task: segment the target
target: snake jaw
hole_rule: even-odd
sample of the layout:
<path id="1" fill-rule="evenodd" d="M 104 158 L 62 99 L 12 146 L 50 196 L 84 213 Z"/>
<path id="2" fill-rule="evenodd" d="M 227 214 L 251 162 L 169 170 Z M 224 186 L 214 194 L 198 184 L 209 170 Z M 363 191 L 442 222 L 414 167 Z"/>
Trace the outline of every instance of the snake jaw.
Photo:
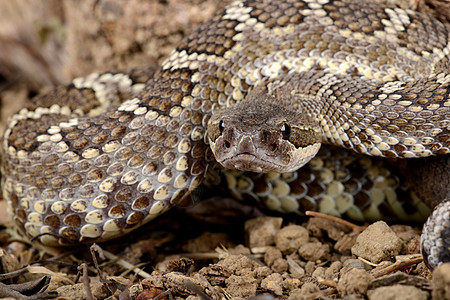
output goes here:
<path id="1" fill-rule="evenodd" d="M 251 153 L 241 153 L 218 162 L 225 168 L 234 169 L 259 173 L 265 173 L 272 172 L 283 173 L 292 172 L 302 167 L 312 159 L 316 155 L 320 148 L 320 144 L 318 143 L 300 149 L 296 149 L 294 157 L 291 157 L 289 164 L 284 165 L 278 164 L 272 160 L 265 160 Z"/>
<path id="2" fill-rule="evenodd" d="M 249 153 L 242 153 L 230 158 L 220 162 L 224 167 L 228 168 L 254 172 L 263 174 L 264 170 L 272 169 L 274 166 L 270 164 L 271 163 L 260 159 L 254 155 Z"/>

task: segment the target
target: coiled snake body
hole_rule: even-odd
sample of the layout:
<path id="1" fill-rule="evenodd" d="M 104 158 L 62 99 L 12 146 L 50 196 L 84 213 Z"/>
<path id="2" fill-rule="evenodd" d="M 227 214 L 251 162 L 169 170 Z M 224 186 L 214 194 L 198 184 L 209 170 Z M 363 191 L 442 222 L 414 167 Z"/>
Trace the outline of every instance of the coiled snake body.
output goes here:
<path id="1" fill-rule="evenodd" d="M 331 172 L 326 170 L 324 162 L 339 158 L 341 154 L 329 155 L 329 147 L 316 155 L 321 143 L 335 145 L 367 155 L 396 159 L 411 158 L 419 173 L 413 172 L 425 193 L 422 197 L 431 207 L 440 202 L 426 226 L 422 246 L 427 263 L 432 267 L 449 258 L 449 218 L 450 76 L 450 27 L 429 16 L 393 7 L 384 7 L 374 1 L 326 0 L 305 1 L 291 0 L 261 1 L 237 1 L 205 23 L 179 45 L 154 77 L 145 82 L 143 73 L 93 75 L 73 81 L 71 85 L 37 97 L 32 105 L 13 116 L 4 134 L 2 164 L 3 194 L 12 208 L 16 224 L 29 237 L 49 245 L 65 245 L 106 240 L 122 235 L 152 219 L 178 203 L 202 182 L 215 157 L 224 166 L 245 171 L 280 172 L 261 176 L 226 173 L 228 181 L 252 182 L 245 192 L 256 197 L 264 195 L 269 207 L 275 201 L 267 190 L 280 194 L 280 207 L 294 211 L 305 201 L 312 204 L 315 196 L 332 202 L 338 198 L 360 200 L 379 191 L 389 200 L 398 187 L 397 176 L 386 174 L 384 161 L 370 160 L 346 154 Z M 351 177 L 355 164 L 364 170 L 366 184 L 359 183 Z M 380 174 L 371 177 L 375 183 L 368 187 L 369 165 L 375 166 Z M 311 182 L 316 185 L 307 192 L 299 191 Z M 385 185 L 381 184 L 379 175 L 385 175 Z M 283 186 L 289 187 L 291 192 L 280 192 Z M 306 168 L 294 171 L 312 159 Z M 371 192 L 364 194 L 362 188 L 371 188 Z"/>

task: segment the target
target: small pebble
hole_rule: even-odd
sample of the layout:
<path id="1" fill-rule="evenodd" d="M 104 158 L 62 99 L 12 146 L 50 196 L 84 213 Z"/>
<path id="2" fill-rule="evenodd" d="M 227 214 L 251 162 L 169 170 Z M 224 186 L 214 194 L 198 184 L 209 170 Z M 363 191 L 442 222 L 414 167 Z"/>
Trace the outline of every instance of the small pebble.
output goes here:
<path id="1" fill-rule="evenodd" d="M 305 260 L 312 261 L 324 260 L 328 257 L 330 252 L 330 248 L 329 245 L 320 243 L 321 242 L 315 242 L 311 243 L 312 242 L 302 245 L 298 251 L 299 255 L 305 259 Z"/>
<path id="2" fill-rule="evenodd" d="M 352 269 L 345 268 L 341 268 L 341 277 L 337 285 L 337 289 L 342 298 L 347 295 L 354 294 L 364 295 L 368 288 L 370 282 L 374 277 L 363 270 L 351 268 Z"/>
<path id="3" fill-rule="evenodd" d="M 267 266 L 271 267 L 276 259 L 282 258 L 282 254 L 280 250 L 274 247 L 269 247 L 265 253 L 264 256 L 264 262 L 265 262 Z"/>
<path id="4" fill-rule="evenodd" d="M 360 260 L 356 259 L 348 259 L 343 263 L 343 267 L 347 267 L 352 268 L 365 270 L 366 268 L 366 264 Z"/>
<path id="5" fill-rule="evenodd" d="M 280 296 L 283 294 L 283 290 L 281 285 L 283 281 L 283 277 L 278 273 L 273 273 L 266 278 L 262 280 L 261 285 L 262 289 L 268 290 L 274 293 L 275 295 Z"/>
<path id="6" fill-rule="evenodd" d="M 302 289 L 299 288 L 292 290 L 289 295 L 288 300 L 294 300 L 301 299 L 304 295 L 304 293 L 300 290 Z"/>
<path id="7" fill-rule="evenodd" d="M 302 293 L 305 294 L 309 294 L 314 293 L 319 291 L 320 289 L 317 285 L 311 282 L 309 282 L 302 285 L 301 290 Z"/>
<path id="8" fill-rule="evenodd" d="M 283 273 L 287 271 L 289 267 L 289 266 L 286 260 L 282 258 L 277 258 L 279 259 L 276 259 L 271 267 L 274 272 Z"/>
<path id="9" fill-rule="evenodd" d="M 332 221 L 320 218 L 310 218 L 307 223 L 307 228 L 311 235 L 317 237 L 321 237 L 326 236 L 331 239 L 335 241 L 339 240 L 343 236 L 345 232 L 349 232 L 349 230 L 346 226 L 336 223 Z"/>
<path id="10" fill-rule="evenodd" d="M 248 276 L 240 276 L 232 275 L 225 281 L 226 287 L 226 291 L 233 297 L 249 297 L 256 294 L 257 286 L 257 280 Z"/>
<path id="11" fill-rule="evenodd" d="M 323 267 L 317 267 L 314 271 L 311 276 L 312 277 L 316 279 L 320 278 L 324 278 L 325 277 L 325 273 L 326 269 Z"/>
<path id="12" fill-rule="evenodd" d="M 258 247 L 268 246 L 274 244 L 274 237 L 276 233 L 280 230 L 282 222 L 282 218 L 268 217 L 260 217 L 246 221 L 244 226 L 247 246 L 251 248 Z"/>
<path id="13" fill-rule="evenodd" d="M 297 225 L 288 225 L 280 230 L 275 236 L 275 242 L 276 246 L 281 252 L 286 253 L 291 253 L 298 250 L 302 245 L 308 242 L 309 236 L 308 231 L 304 227 Z"/>
<path id="14" fill-rule="evenodd" d="M 336 279 L 338 278 L 340 269 L 344 266 L 343 265 L 341 262 L 337 261 L 336 261 L 332 263 L 329 268 L 326 269 L 325 274 L 325 278 L 330 279 Z"/>
<path id="15" fill-rule="evenodd" d="M 288 256 L 286 260 L 289 266 L 289 273 L 290 273 L 292 277 L 299 278 L 303 277 L 305 274 L 305 269 L 300 266 L 299 263 L 290 257 Z"/>
<path id="16" fill-rule="evenodd" d="M 307 274 L 311 275 L 314 272 L 315 268 L 315 263 L 311 261 L 308 261 L 305 266 L 304 268 Z"/>
<path id="17" fill-rule="evenodd" d="M 272 271 L 269 267 L 265 266 L 261 266 L 254 269 L 254 277 L 260 279 L 266 278 L 268 276 L 272 273 Z"/>
<path id="18" fill-rule="evenodd" d="M 450 263 L 446 263 L 441 265 L 433 271 L 432 276 L 433 287 L 432 294 L 432 299 L 443 299 L 450 300 Z"/>
<path id="19" fill-rule="evenodd" d="M 284 293 L 285 292 L 291 292 L 291 291 L 296 289 L 302 285 L 304 283 L 300 281 L 300 280 L 296 278 L 292 278 L 288 277 L 289 278 L 285 278 L 281 285 L 282 285 Z"/>
<path id="20" fill-rule="evenodd" d="M 353 255 L 366 259 L 374 263 L 378 263 L 384 260 L 391 260 L 400 253 L 402 246 L 402 242 L 384 221 L 378 221 L 369 226 L 357 237 L 355 245 L 351 249 Z"/>
<path id="21" fill-rule="evenodd" d="M 392 286 L 389 286 L 377 288 L 378 289 L 368 291 L 367 295 L 369 300 L 427 300 L 429 297 L 429 293 L 413 286 L 405 285 L 396 285 Z M 445 299 L 443 298 L 432 298 L 435 299 Z"/>

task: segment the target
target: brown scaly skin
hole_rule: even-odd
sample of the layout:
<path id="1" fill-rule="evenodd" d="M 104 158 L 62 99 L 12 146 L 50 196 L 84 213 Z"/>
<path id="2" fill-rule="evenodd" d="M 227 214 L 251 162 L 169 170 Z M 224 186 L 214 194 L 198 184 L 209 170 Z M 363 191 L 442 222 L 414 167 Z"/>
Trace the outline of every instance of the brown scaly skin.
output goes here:
<path id="1" fill-rule="evenodd" d="M 155 76 L 144 84 L 125 74 L 102 74 L 74 80 L 73 85 L 39 97 L 37 104 L 12 117 L 4 136 L 2 163 L 3 193 L 12 209 L 17 226 L 29 237 L 49 245 L 69 245 L 102 241 L 123 235 L 159 215 L 180 201 L 201 183 L 213 160 L 205 135 L 210 116 L 221 108 L 229 107 L 245 99 L 255 85 L 265 85 L 274 90 L 278 88 L 297 91 L 294 99 L 310 100 L 302 108 L 317 112 L 323 142 L 354 150 L 362 154 L 393 158 L 410 158 L 442 155 L 448 159 L 449 147 L 449 52 L 450 28 L 432 17 L 378 5 L 369 1 L 321 1 L 311 2 L 281 0 L 277 1 L 237 1 L 201 26 L 181 43 Z M 359 187 L 364 184 L 348 184 L 349 179 L 338 172 L 324 171 L 321 177 L 328 179 L 309 191 L 333 190 L 336 197 L 326 198 L 331 202 L 340 198 L 351 199 L 353 208 L 368 209 L 358 205 L 365 198 Z M 289 178 L 306 187 L 312 180 L 299 171 L 293 175 L 278 175 L 284 179 Z M 313 171 L 319 167 L 312 162 L 305 167 Z M 438 211 L 438 218 L 448 213 L 448 206 L 444 206 L 444 212 Z M 302 198 L 292 200 L 313 199 L 313 191 Z M 116 101 L 124 98 L 131 99 L 117 106 Z M 85 103 L 79 108 L 78 101 Z"/>

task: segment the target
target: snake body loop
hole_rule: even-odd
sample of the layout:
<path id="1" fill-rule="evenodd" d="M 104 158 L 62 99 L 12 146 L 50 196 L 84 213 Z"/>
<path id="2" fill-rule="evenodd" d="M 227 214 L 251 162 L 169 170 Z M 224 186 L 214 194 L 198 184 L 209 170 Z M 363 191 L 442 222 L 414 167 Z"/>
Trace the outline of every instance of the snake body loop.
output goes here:
<path id="1" fill-rule="evenodd" d="M 153 78 L 147 80 L 140 72 L 125 74 L 94 74 L 36 98 L 33 104 L 12 117 L 4 134 L 2 162 L 3 193 L 12 210 L 16 224 L 26 235 L 48 245 L 65 245 L 103 241 L 125 234 L 159 215 L 182 200 L 201 183 L 214 161 L 209 141 L 219 161 L 224 151 L 217 151 L 217 147 L 237 149 L 244 159 L 235 161 L 230 165 L 243 170 L 289 172 L 306 163 L 318 150 L 319 143 L 336 145 L 365 155 L 392 158 L 440 157 L 448 161 L 450 145 L 450 27 L 431 17 L 411 11 L 381 5 L 373 1 L 240 0 L 235 2 L 202 25 L 180 44 Z M 363 215 L 381 203 L 400 199 L 401 178 L 388 172 L 384 161 L 361 158 L 361 163 L 345 157 L 333 168 L 324 168 L 333 157 L 320 151 L 304 171 L 282 174 L 271 173 L 262 177 L 248 177 L 246 193 L 263 197 L 269 206 L 277 201 L 292 211 L 301 207 L 303 202 L 315 203 L 317 210 L 326 207 L 325 202 L 337 206 L 330 213 Z M 286 111 L 277 109 L 279 120 L 263 122 L 270 127 L 258 132 L 258 117 L 246 117 L 245 112 L 264 110 L 267 106 L 258 101 L 259 97 L 276 103 L 293 114 L 288 120 Z M 424 247 L 431 267 L 436 266 L 448 252 L 448 245 L 436 247 L 425 238 Z M 444 184 L 438 196 L 425 199 L 431 205 L 441 202 L 437 218 L 448 215 L 449 184 Z M 264 147 L 271 158 L 256 166 L 248 160 L 253 150 Z M 430 230 L 441 245 L 449 231 L 448 220 Z M 246 122 L 235 122 L 227 114 L 233 107 L 245 113 L 239 117 Z M 438 176 L 445 182 L 449 181 L 448 169 L 443 169 Z M 293 160 L 296 167 L 271 168 L 277 164 L 288 165 Z M 241 178 L 226 172 L 228 183 Z M 358 182 L 353 177 L 360 168 L 363 182 Z M 437 178 L 428 178 L 423 183 L 435 182 Z M 417 212 L 422 210 L 413 198 Z M 249 135 L 248 128 L 257 129 Z M 238 132 L 244 138 L 235 139 Z"/>

